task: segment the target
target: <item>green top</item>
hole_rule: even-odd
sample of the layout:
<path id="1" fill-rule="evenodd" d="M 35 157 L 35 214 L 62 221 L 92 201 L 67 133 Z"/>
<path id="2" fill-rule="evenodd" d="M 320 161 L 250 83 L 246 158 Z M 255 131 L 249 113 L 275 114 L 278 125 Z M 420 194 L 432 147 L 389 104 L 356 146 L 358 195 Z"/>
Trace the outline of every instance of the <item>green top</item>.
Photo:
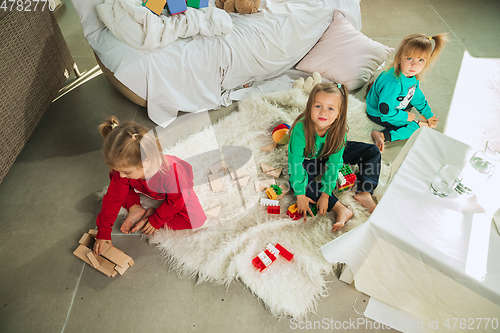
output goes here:
<path id="1" fill-rule="evenodd" d="M 292 130 L 288 148 L 288 169 L 290 184 L 296 195 L 302 195 L 306 194 L 306 187 L 308 183 L 308 176 L 306 171 L 302 165 L 305 159 L 305 152 L 306 143 L 303 122 L 299 121 Z M 338 151 L 330 155 L 326 163 L 326 170 L 322 178 L 320 191 L 331 196 L 335 188 L 339 170 L 343 164 L 343 154 L 345 145 Z M 321 154 L 328 132 L 321 138 L 316 132 L 315 137 L 315 143 L 314 156 L 306 157 L 309 159 L 317 158 Z"/>
<path id="2" fill-rule="evenodd" d="M 366 99 L 367 113 L 372 116 L 379 117 L 383 121 L 396 126 L 404 126 L 408 125 L 408 113 L 404 111 L 408 106 L 410 102 L 417 110 L 421 114 L 427 119 L 431 118 L 433 114 L 422 92 L 419 87 L 419 81 L 414 77 L 406 77 L 402 72 L 398 78 L 395 74 L 393 67 L 387 71 L 381 73 L 375 81 L 368 94 Z"/>

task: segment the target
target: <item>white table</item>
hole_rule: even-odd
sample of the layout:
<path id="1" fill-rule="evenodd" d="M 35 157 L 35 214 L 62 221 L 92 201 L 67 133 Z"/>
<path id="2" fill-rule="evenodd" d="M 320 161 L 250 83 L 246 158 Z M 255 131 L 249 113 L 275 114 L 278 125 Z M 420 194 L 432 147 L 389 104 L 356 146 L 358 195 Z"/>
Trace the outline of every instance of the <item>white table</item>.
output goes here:
<path id="1" fill-rule="evenodd" d="M 422 128 L 411 137 L 394 163 L 392 178 L 377 208 L 364 224 L 334 240 L 321 248 L 324 257 L 331 263 L 346 263 L 352 271 L 357 289 L 384 303 L 408 313 L 422 322 L 424 331 L 432 331 L 427 323 L 438 320 L 438 332 L 465 332 L 460 327 L 461 318 L 467 320 L 466 325 L 473 325 L 476 332 L 500 332 L 500 323 L 496 330 L 490 323 L 488 328 L 476 318 L 495 318 L 500 322 L 500 237 L 492 220 L 493 213 L 500 207 L 500 170 L 490 182 L 485 190 L 472 199 L 460 196 L 455 192 L 448 198 L 435 197 L 429 190 L 429 184 L 441 165 L 452 164 L 461 169 L 476 149 L 428 128 Z M 486 191 L 496 189 L 492 196 Z"/>

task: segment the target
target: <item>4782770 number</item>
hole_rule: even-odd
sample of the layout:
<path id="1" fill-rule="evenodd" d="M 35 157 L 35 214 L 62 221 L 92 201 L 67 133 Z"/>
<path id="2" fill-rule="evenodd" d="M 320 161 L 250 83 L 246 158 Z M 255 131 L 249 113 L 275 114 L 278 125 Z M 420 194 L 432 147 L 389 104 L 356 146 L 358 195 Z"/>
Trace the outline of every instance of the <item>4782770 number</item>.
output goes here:
<path id="1" fill-rule="evenodd" d="M 0 0 L 0 9 L 4 11 L 22 11 L 26 12 L 37 11 L 44 11 L 47 6 L 50 11 L 54 11 L 56 5 L 54 0 Z"/>

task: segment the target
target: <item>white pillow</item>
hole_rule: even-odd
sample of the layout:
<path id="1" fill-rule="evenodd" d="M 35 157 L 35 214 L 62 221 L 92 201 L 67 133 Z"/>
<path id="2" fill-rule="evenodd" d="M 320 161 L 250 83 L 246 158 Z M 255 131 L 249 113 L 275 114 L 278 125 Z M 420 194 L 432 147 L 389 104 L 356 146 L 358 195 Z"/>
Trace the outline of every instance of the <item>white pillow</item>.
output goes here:
<path id="1" fill-rule="evenodd" d="M 98 18 L 96 10 L 96 6 L 100 4 L 104 3 L 105 0 L 71 0 L 74 8 L 76 12 L 79 17 L 82 27 L 85 38 L 86 37 L 93 32 L 101 28 L 105 27 L 104 23 Z"/>
<path id="2" fill-rule="evenodd" d="M 335 82 L 344 84 L 350 91 L 355 90 L 363 86 L 371 77 L 376 69 L 390 56 L 394 49 L 372 40 L 354 28 L 341 12 L 335 10 L 333 21 L 318 42 L 300 62 L 295 68 L 308 73 L 319 72 L 321 76 Z"/>

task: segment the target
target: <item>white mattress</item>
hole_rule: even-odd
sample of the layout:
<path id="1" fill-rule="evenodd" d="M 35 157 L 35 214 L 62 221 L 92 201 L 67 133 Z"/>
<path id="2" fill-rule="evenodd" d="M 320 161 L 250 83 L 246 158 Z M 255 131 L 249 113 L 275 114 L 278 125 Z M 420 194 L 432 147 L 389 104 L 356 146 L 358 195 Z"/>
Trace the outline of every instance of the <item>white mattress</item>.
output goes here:
<path id="1" fill-rule="evenodd" d="M 95 4 L 103 1 L 72 0 L 80 17 L 87 40 L 105 66 L 113 72 L 118 80 L 141 97 L 147 100 L 149 118 L 159 125 L 165 127 L 175 119 L 178 111 L 195 112 L 218 108 L 223 102 L 223 94 L 229 90 L 255 80 L 264 80 L 282 73 L 293 66 L 312 48 L 331 22 L 335 8 L 342 11 L 358 31 L 361 27 L 359 0 L 348 0 L 262 1 L 260 12 L 249 15 L 230 14 L 233 20 L 233 32 L 229 35 L 214 37 L 197 36 L 177 40 L 166 47 L 152 50 L 138 50 L 118 40 L 95 16 Z"/>

